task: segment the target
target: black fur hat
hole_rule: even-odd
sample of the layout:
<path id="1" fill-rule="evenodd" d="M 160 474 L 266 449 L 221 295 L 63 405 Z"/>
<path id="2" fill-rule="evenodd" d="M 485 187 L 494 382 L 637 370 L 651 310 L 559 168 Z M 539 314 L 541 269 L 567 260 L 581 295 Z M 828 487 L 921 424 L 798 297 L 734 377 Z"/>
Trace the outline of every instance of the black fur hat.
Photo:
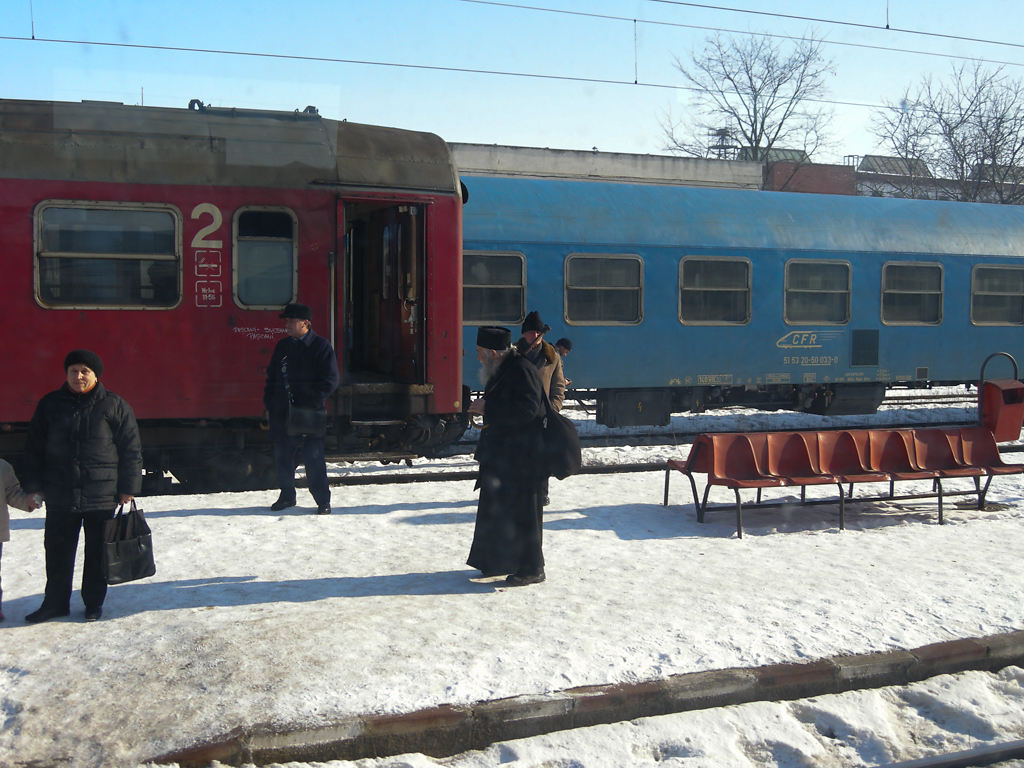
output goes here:
<path id="1" fill-rule="evenodd" d="M 81 349 L 77 349 L 69 352 L 64 361 L 65 373 L 70 366 L 77 364 L 85 365 L 93 371 L 98 378 L 102 375 L 103 365 L 101 358 L 95 353 L 89 350 Z"/>
<path id="2" fill-rule="evenodd" d="M 551 327 L 543 323 L 538 311 L 531 311 L 526 317 L 521 328 L 521 334 L 530 331 L 535 331 L 542 334 L 547 333 Z"/>
<path id="3" fill-rule="evenodd" d="M 492 326 L 482 326 L 478 328 L 477 339 L 477 346 L 488 349 L 501 351 L 506 350 L 510 347 L 511 339 L 511 333 L 507 328 Z"/>

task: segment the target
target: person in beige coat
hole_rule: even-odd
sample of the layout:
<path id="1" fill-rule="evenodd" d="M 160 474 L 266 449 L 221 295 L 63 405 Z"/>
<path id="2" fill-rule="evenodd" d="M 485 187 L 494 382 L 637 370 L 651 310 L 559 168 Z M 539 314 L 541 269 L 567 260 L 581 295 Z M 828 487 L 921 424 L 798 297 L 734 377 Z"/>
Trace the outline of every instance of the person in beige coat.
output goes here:
<path id="1" fill-rule="evenodd" d="M 551 344 L 543 340 L 544 334 L 550 330 L 550 326 L 543 324 L 538 311 L 531 311 L 526 317 L 521 328 L 522 337 L 515 345 L 520 354 L 536 366 L 546 393 L 552 406 L 557 413 L 561 410 L 565 396 L 566 382 L 563 372 L 561 357 Z"/>
<path id="2" fill-rule="evenodd" d="M 536 367 L 544 390 L 554 410 L 558 412 L 562 409 L 567 383 L 563 373 L 562 358 L 551 344 L 543 340 L 544 334 L 550 331 L 550 326 L 543 323 L 537 310 L 528 313 L 521 327 L 522 336 L 515 346 L 521 355 Z M 543 506 L 547 506 L 550 500 L 548 493 L 548 478 L 544 478 L 542 492 Z"/>
<path id="3" fill-rule="evenodd" d="M 40 506 L 36 498 L 23 491 L 13 468 L 7 461 L 0 459 L 0 560 L 2 560 L 3 543 L 10 540 L 10 521 L 9 510 L 10 506 L 27 511 L 31 511 Z M 0 582 L 0 622 L 4 619 L 2 608 L 2 582 Z"/>

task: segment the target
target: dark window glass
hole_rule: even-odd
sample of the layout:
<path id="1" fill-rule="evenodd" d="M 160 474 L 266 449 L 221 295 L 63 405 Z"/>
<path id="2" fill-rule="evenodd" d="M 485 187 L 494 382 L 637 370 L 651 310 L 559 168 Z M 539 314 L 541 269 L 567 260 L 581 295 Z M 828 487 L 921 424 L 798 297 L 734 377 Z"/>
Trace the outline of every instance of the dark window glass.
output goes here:
<path id="1" fill-rule="evenodd" d="M 980 324 L 1015 325 L 1024 325 L 1024 268 L 1010 267 L 976 266 L 972 276 L 972 295 L 971 312 L 972 322 Z"/>
<path id="2" fill-rule="evenodd" d="M 465 323 L 488 324 L 519 324 L 524 318 L 525 276 L 525 259 L 521 253 L 505 253 L 468 252 L 463 255 L 463 315 Z"/>
<path id="3" fill-rule="evenodd" d="M 178 228 L 175 215 L 169 209 L 109 208 L 66 206 L 39 208 L 39 250 L 38 254 L 39 298 L 44 303 L 57 306 L 94 306 L 169 307 L 180 301 L 180 265 L 176 249 Z"/>
<path id="4" fill-rule="evenodd" d="M 902 324 L 939 324 L 942 319 L 942 270 L 938 264 L 898 264 L 890 263 L 883 267 L 882 321 L 887 323 Z"/>
<path id="5" fill-rule="evenodd" d="M 685 258 L 681 263 L 680 284 L 680 317 L 683 322 L 702 323 L 745 324 L 750 320 L 750 265 L 746 260 L 722 259 Z"/>
<path id="6" fill-rule="evenodd" d="M 566 263 L 566 316 L 570 323 L 639 323 L 642 318 L 642 265 L 638 256 L 592 255 L 570 255 Z"/>
<path id="7" fill-rule="evenodd" d="M 850 314 L 850 266 L 844 263 L 807 261 L 790 261 L 786 266 L 785 305 L 785 320 L 790 323 L 817 323 L 840 324 L 848 322 Z"/>

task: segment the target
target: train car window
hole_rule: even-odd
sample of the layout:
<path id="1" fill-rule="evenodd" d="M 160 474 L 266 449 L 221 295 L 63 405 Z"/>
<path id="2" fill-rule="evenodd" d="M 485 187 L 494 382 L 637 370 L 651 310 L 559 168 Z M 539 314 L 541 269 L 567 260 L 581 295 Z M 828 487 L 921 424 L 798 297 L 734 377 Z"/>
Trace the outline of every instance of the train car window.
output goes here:
<path id="1" fill-rule="evenodd" d="M 234 221 L 233 276 L 235 300 L 238 305 L 249 309 L 276 308 L 293 301 L 296 294 L 297 236 L 297 223 L 293 211 L 280 209 L 249 207 L 236 212 Z"/>
<path id="2" fill-rule="evenodd" d="M 987 325 L 1024 325 L 1024 268 L 1011 266 L 985 266 L 979 265 L 974 267 L 972 275 L 971 316 L 972 323 Z"/>
<path id="3" fill-rule="evenodd" d="M 181 293 L 180 244 L 180 213 L 170 206 L 64 201 L 45 201 L 36 207 L 36 292 L 40 304 L 57 308 L 170 308 L 179 304 Z"/>
<path id="4" fill-rule="evenodd" d="M 524 254 L 515 252 L 491 252 L 469 251 L 463 256 L 463 312 L 465 324 L 519 324 L 525 319 L 525 283 L 526 271 Z"/>
<path id="5" fill-rule="evenodd" d="M 637 255 L 569 254 L 565 264 L 565 320 L 572 324 L 637 324 L 641 322 L 643 301 L 642 292 L 642 260 Z"/>
<path id="6" fill-rule="evenodd" d="M 936 325 L 942 323 L 943 293 L 943 275 L 941 264 L 888 263 L 883 266 L 882 277 L 882 323 L 896 325 Z"/>
<path id="7" fill-rule="evenodd" d="M 801 260 L 787 261 L 785 269 L 785 322 L 793 324 L 815 323 L 820 324 L 843 324 L 850 321 L 851 277 L 849 264 L 844 262 Z"/>
<path id="8" fill-rule="evenodd" d="M 744 259 L 692 257 L 688 256 L 681 259 L 679 271 L 679 317 L 684 324 L 747 324 L 750 320 L 751 292 L 751 270 L 749 261 Z"/>

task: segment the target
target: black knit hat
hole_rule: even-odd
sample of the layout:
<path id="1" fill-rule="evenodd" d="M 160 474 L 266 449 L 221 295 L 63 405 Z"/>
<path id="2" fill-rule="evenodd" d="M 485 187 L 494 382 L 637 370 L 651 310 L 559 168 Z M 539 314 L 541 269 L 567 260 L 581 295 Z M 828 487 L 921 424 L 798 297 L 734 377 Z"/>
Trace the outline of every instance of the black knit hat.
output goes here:
<path id="1" fill-rule="evenodd" d="M 501 351 L 509 349 L 511 341 L 511 333 L 507 328 L 492 326 L 482 326 L 478 328 L 477 339 L 477 346 L 488 349 Z"/>
<path id="2" fill-rule="evenodd" d="M 66 372 L 70 366 L 77 364 L 85 365 L 94 372 L 98 379 L 102 375 L 103 365 L 101 358 L 95 353 L 89 350 L 81 349 L 77 349 L 69 352 L 64 361 L 64 367 Z"/>
<path id="3" fill-rule="evenodd" d="M 550 326 L 544 324 L 540 316 L 538 311 L 531 311 L 526 317 L 521 328 L 522 333 L 529 331 L 535 331 L 542 334 L 546 333 L 550 330 Z"/>
<path id="4" fill-rule="evenodd" d="M 307 305 L 295 303 L 288 303 L 279 317 L 287 319 L 289 318 L 310 321 L 312 320 L 312 314 L 311 310 Z"/>
<path id="5" fill-rule="evenodd" d="M 563 337 L 559 339 L 555 344 L 556 347 L 562 347 L 567 351 L 571 351 L 573 347 L 571 340 Z"/>

